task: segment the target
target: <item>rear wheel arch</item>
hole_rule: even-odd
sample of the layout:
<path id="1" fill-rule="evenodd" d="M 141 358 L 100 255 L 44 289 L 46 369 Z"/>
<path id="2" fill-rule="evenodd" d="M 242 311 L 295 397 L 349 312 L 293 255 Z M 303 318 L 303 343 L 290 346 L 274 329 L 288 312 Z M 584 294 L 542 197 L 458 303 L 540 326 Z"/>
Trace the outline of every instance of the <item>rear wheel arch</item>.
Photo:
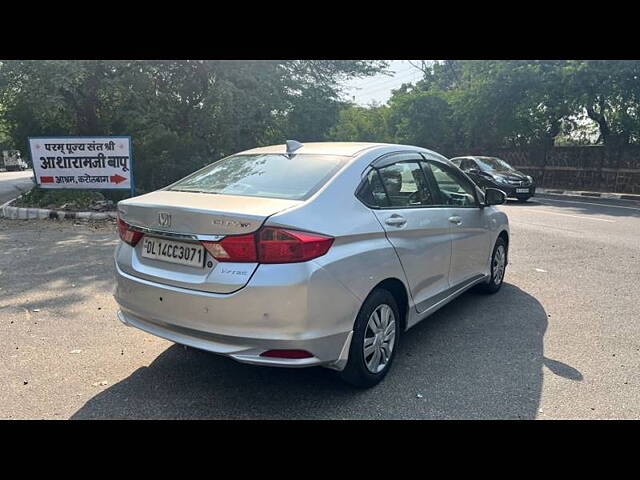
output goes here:
<path id="1" fill-rule="evenodd" d="M 400 331 L 403 332 L 406 330 L 408 309 L 409 308 L 408 301 L 409 299 L 406 287 L 402 281 L 396 278 L 387 278 L 376 285 L 372 288 L 368 296 L 377 289 L 384 289 L 390 292 L 395 299 L 400 315 Z"/>
<path id="2" fill-rule="evenodd" d="M 337 373 L 344 381 L 360 388 L 369 388 L 379 383 L 387 374 L 396 355 L 398 341 L 402 331 L 403 323 L 397 298 L 402 298 L 402 282 L 396 279 L 386 279 L 376 285 L 364 301 L 355 320 L 348 358 L 345 368 Z M 386 314 L 382 313 L 385 306 Z M 374 334 L 367 336 L 367 332 Z M 379 309 L 381 313 L 375 314 Z M 394 330 L 388 330 L 392 326 Z"/>

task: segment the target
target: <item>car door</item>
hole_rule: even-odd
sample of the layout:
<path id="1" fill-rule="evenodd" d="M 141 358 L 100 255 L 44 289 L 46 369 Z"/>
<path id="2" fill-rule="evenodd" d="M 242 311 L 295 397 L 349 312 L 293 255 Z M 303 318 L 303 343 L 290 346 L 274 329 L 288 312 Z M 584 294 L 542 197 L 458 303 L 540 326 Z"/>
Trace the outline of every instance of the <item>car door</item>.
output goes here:
<path id="1" fill-rule="evenodd" d="M 431 305 L 433 297 L 448 289 L 451 254 L 451 236 L 447 209 L 434 206 L 434 193 L 429 189 L 425 175 L 420 164 L 421 156 L 417 153 L 403 153 L 384 156 L 373 164 L 368 176 L 375 204 L 373 211 L 383 227 L 401 262 L 411 294 L 419 312 L 426 310 Z"/>
<path id="2" fill-rule="evenodd" d="M 447 220 L 451 228 L 452 240 L 452 252 L 449 277 L 449 282 L 452 288 L 477 279 L 487 274 L 490 244 L 489 219 L 484 209 L 480 207 L 476 186 L 455 168 L 439 160 L 425 158 L 425 173 L 436 191 L 436 204 L 444 208 L 447 212 Z"/>

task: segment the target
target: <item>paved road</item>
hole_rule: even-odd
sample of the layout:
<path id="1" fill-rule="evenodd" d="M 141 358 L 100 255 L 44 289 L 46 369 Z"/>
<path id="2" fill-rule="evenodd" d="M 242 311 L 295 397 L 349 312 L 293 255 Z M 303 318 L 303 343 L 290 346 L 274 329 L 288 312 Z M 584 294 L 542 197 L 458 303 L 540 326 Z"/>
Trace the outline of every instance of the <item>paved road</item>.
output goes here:
<path id="1" fill-rule="evenodd" d="M 640 418 L 640 329 L 638 321 L 640 270 L 640 204 L 547 197 L 523 205 L 512 202 L 503 207 L 512 223 L 511 261 L 503 289 L 493 297 L 467 293 L 407 333 L 392 371 L 384 382 L 370 391 L 352 390 L 324 369 L 290 370 L 248 366 L 208 353 L 182 347 L 122 325 L 115 319 L 111 257 L 116 241 L 113 224 L 106 227 L 69 222 L 0 220 L 0 356 L 0 418 L 353 418 L 366 419 L 389 418 L 497 418 L 516 419 L 585 418 Z"/>
<path id="2" fill-rule="evenodd" d="M 32 170 L 26 170 L 21 172 L 12 172 L 0 171 L 0 205 L 18 196 L 22 191 L 29 190 L 33 185 L 31 178 L 33 174 Z"/>

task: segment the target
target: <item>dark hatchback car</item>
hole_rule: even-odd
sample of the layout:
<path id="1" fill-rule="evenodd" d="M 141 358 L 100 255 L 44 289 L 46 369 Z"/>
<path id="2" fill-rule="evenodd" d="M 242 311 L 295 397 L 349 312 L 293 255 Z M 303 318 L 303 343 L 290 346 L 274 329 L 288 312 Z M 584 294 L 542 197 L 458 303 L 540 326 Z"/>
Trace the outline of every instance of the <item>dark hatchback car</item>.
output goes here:
<path id="1" fill-rule="evenodd" d="M 535 194 L 535 182 L 533 178 L 515 169 L 505 161 L 495 157 L 481 156 L 467 156 L 452 158 L 451 161 L 467 174 L 480 187 L 484 190 L 487 187 L 500 189 L 506 193 L 507 197 L 516 198 L 518 201 L 525 202 Z"/>

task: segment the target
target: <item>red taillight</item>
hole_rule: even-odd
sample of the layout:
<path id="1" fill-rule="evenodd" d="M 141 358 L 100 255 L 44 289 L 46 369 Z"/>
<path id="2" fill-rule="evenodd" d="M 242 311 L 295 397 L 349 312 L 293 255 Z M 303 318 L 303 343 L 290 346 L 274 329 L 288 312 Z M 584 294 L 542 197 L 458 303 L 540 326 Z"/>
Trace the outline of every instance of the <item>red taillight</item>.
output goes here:
<path id="1" fill-rule="evenodd" d="M 302 262 L 310 260 L 326 254 L 333 242 L 333 238 L 325 236 L 296 231 L 270 227 L 266 227 L 257 232 L 258 242 L 258 251 L 260 263 L 281 263 Z"/>
<path id="2" fill-rule="evenodd" d="M 294 263 L 307 261 L 326 254 L 333 242 L 333 238 L 321 235 L 272 227 L 264 227 L 254 234 L 235 236 L 228 236 L 218 242 L 203 241 L 202 243 L 212 256 L 220 262 Z"/>
<path id="3" fill-rule="evenodd" d="M 263 357 L 280 358 L 286 358 L 295 359 L 310 358 L 314 355 L 307 351 L 303 350 L 267 350 L 259 355 Z"/>
<path id="4" fill-rule="evenodd" d="M 219 262 L 248 262 L 252 263 L 257 262 L 257 257 L 255 239 L 254 234 L 237 236 L 228 236 L 218 242 L 203 241 L 201 242 L 210 254 Z"/>
<path id="5" fill-rule="evenodd" d="M 130 245 L 135 247 L 135 246 L 143 236 L 142 232 L 131 230 L 128 224 L 118 217 L 118 229 L 120 238 L 126 243 Z"/>

